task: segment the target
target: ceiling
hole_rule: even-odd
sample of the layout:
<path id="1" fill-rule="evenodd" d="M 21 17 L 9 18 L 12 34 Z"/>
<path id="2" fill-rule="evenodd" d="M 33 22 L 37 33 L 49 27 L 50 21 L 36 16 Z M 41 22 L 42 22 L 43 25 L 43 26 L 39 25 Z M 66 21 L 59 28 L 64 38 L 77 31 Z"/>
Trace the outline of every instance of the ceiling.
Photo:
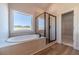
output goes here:
<path id="1" fill-rule="evenodd" d="M 25 11 L 29 13 L 36 14 L 37 13 L 38 14 L 42 13 L 48 9 L 50 7 L 51 3 L 9 3 L 8 6 L 9 4 L 9 8 L 17 10 Z"/>
<path id="2" fill-rule="evenodd" d="M 21 6 L 26 6 L 30 7 L 39 8 L 45 10 L 52 4 L 50 3 L 8 3 L 11 5 L 17 5 L 17 4 Z"/>
<path id="3" fill-rule="evenodd" d="M 50 3 L 29 3 L 25 5 L 27 5 L 32 6 L 38 8 L 45 10 L 52 4 Z"/>

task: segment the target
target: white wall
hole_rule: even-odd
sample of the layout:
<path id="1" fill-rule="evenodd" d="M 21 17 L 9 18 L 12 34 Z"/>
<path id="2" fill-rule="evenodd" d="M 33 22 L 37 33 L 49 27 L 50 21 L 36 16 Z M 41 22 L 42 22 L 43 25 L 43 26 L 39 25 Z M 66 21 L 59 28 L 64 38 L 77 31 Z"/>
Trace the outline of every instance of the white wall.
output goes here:
<path id="1" fill-rule="evenodd" d="M 1 41 L 8 38 L 8 4 L 0 3 L 0 41 Z"/>
<path id="2" fill-rule="evenodd" d="M 62 41 L 61 36 L 62 38 L 61 33 L 61 15 L 62 13 L 66 13 L 66 12 L 74 10 L 74 19 L 73 22 L 74 20 L 73 28 L 74 32 L 73 30 L 73 42 L 74 40 L 73 45 L 74 48 L 79 50 L 79 19 L 78 21 L 79 17 L 79 4 L 77 4 L 71 3 L 73 4 L 63 3 L 64 4 L 60 3 L 58 4 L 52 4 L 47 11 L 48 12 L 53 14 L 57 16 L 57 41 L 58 43 L 62 43 Z"/>

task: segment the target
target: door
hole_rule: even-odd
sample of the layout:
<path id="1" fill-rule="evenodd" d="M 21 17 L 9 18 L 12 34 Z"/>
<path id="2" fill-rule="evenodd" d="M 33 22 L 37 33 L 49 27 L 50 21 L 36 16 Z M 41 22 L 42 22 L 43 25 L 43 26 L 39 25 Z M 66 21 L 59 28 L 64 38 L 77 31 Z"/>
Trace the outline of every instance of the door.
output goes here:
<path id="1" fill-rule="evenodd" d="M 72 45 L 73 43 L 73 11 L 66 13 L 62 15 L 62 42 L 66 44 Z"/>
<path id="2" fill-rule="evenodd" d="M 50 28 L 49 33 L 50 37 L 49 35 L 50 39 L 50 42 L 54 41 L 55 39 L 56 41 L 56 18 L 50 15 L 49 18 L 50 16 L 49 21 L 50 19 L 49 28 Z"/>

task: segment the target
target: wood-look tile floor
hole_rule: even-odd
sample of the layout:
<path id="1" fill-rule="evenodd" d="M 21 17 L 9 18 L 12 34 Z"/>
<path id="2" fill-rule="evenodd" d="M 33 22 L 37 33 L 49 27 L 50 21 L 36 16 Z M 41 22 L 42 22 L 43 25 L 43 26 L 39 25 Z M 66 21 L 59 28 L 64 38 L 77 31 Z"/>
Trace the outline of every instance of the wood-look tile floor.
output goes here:
<path id="1" fill-rule="evenodd" d="M 57 44 L 55 44 L 48 48 L 37 53 L 34 55 L 79 55 L 79 51 L 74 49 L 71 47 L 61 44 L 55 43 Z"/>

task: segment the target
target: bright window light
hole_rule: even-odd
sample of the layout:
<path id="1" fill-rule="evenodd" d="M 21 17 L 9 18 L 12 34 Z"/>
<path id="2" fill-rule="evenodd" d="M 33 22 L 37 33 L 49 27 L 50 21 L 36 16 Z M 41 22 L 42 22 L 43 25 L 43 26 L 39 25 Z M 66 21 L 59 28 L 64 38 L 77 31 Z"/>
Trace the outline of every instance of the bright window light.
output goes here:
<path id="1" fill-rule="evenodd" d="M 22 13 L 22 12 L 17 11 L 13 11 L 13 15 L 14 25 L 14 29 L 15 31 L 22 30 L 32 30 L 32 18 L 33 20 L 32 15 Z"/>
<path id="2" fill-rule="evenodd" d="M 39 18 L 38 21 L 38 29 L 40 30 L 44 30 L 44 19 L 43 18 Z"/>

